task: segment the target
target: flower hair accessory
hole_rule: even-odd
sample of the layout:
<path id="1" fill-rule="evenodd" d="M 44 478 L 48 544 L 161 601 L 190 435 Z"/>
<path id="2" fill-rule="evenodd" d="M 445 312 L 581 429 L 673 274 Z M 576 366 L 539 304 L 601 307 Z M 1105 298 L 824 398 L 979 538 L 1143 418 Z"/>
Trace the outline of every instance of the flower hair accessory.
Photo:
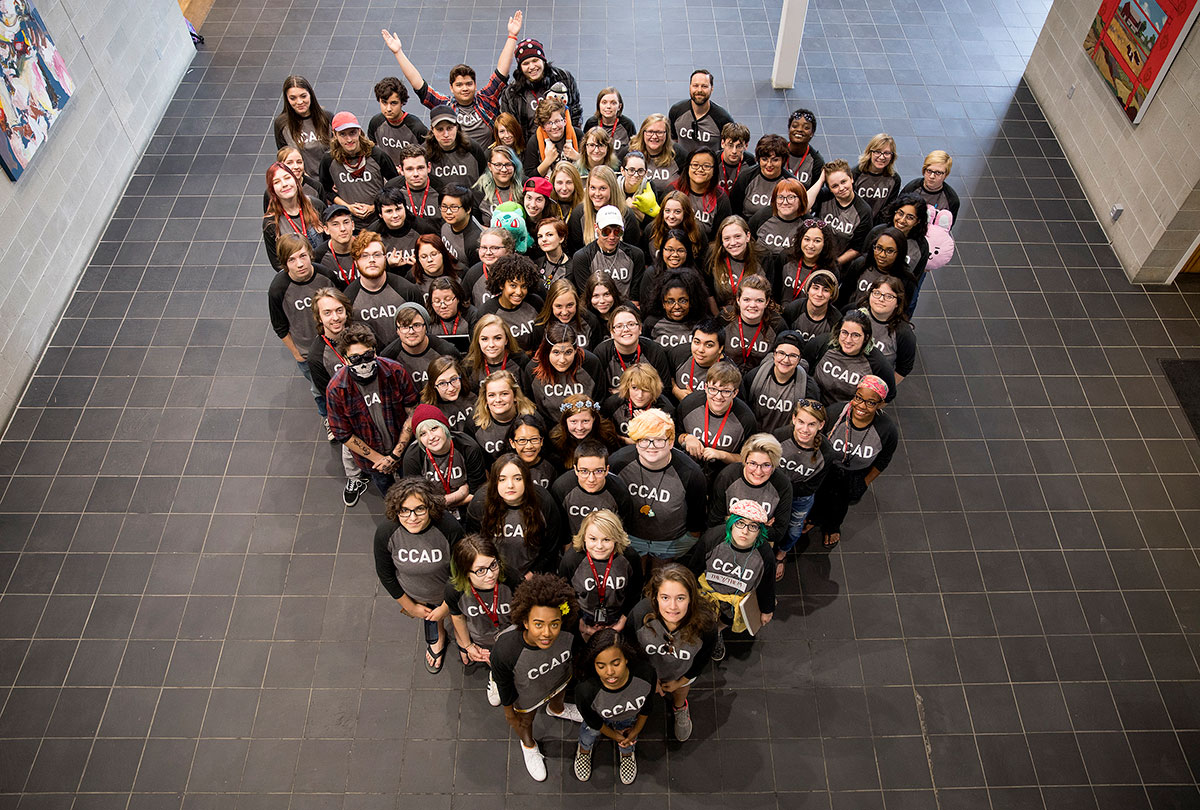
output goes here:
<path id="1" fill-rule="evenodd" d="M 564 403 L 560 405 L 560 413 L 575 412 L 581 412 L 585 410 L 599 410 L 600 406 L 598 402 L 588 399 L 571 403 Z"/>
<path id="2" fill-rule="evenodd" d="M 565 616 L 569 614 L 570 610 L 569 605 L 567 601 L 563 601 L 558 607 L 561 614 Z"/>

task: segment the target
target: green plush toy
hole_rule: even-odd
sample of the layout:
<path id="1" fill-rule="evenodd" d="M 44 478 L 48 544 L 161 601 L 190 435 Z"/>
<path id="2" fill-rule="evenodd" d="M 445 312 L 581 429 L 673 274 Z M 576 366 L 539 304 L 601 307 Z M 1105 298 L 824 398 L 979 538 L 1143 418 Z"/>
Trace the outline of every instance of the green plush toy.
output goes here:
<path id="1" fill-rule="evenodd" d="M 514 238 L 516 251 L 523 254 L 533 244 L 533 239 L 528 232 L 523 209 L 518 203 L 510 201 L 497 206 L 493 212 L 491 220 L 491 227 L 502 228 L 511 233 Z"/>

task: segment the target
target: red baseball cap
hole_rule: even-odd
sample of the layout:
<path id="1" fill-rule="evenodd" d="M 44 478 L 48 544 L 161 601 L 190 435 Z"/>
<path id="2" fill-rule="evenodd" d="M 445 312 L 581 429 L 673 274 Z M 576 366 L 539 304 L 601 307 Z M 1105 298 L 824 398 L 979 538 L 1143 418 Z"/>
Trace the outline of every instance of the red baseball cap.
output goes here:
<path id="1" fill-rule="evenodd" d="M 331 127 L 333 131 L 342 131 L 354 128 L 362 129 L 355 115 L 346 111 L 342 111 L 335 114 L 331 123 Z"/>

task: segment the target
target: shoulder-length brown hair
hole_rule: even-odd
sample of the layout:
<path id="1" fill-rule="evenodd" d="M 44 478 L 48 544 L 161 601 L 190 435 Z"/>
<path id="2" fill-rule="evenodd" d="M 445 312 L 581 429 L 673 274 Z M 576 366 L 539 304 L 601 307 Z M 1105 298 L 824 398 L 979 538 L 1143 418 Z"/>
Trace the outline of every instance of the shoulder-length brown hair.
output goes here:
<path id="1" fill-rule="evenodd" d="M 492 539 L 503 536 L 504 518 L 509 506 L 498 493 L 498 478 L 506 465 L 515 465 L 523 476 L 525 491 L 520 509 L 522 522 L 525 529 L 524 544 L 530 551 L 537 548 L 545 532 L 546 524 L 540 497 L 534 485 L 528 465 L 514 452 L 508 452 L 499 457 L 490 469 L 484 497 L 484 509 L 481 521 L 481 534 Z"/>
<path id="2" fill-rule="evenodd" d="M 717 610 L 714 600 L 701 591 L 695 576 L 689 569 L 677 563 L 670 563 L 653 570 L 648 578 L 643 594 L 649 599 L 651 608 L 645 618 L 646 624 L 656 618 L 663 621 L 658 609 L 657 598 L 658 591 L 664 582 L 674 582 L 683 586 L 689 595 L 689 603 L 688 612 L 676 632 L 684 641 L 695 642 L 704 634 L 712 631 L 717 621 Z"/>

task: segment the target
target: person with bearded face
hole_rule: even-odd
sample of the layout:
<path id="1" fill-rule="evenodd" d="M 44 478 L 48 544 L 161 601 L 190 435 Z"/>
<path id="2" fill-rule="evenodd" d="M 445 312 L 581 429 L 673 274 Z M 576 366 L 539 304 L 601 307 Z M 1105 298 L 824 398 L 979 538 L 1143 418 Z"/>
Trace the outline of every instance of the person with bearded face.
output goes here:
<path id="1" fill-rule="evenodd" d="M 677 145 L 687 154 L 701 148 L 720 150 L 721 133 L 725 125 L 734 122 L 727 110 L 711 101 L 715 80 L 712 73 L 705 69 L 697 69 L 692 72 L 689 82 L 689 98 L 673 105 L 668 114 L 672 135 Z"/>
<path id="2" fill-rule="evenodd" d="M 336 350 L 344 362 L 327 387 L 326 399 L 330 429 L 335 439 L 349 449 L 358 468 L 367 474 L 383 496 L 394 481 L 393 473 L 398 467 L 404 450 L 413 435 L 408 421 L 409 413 L 418 404 L 418 397 L 409 372 L 398 362 L 376 356 L 376 337 L 370 327 L 361 323 L 352 323 L 337 336 Z"/>

